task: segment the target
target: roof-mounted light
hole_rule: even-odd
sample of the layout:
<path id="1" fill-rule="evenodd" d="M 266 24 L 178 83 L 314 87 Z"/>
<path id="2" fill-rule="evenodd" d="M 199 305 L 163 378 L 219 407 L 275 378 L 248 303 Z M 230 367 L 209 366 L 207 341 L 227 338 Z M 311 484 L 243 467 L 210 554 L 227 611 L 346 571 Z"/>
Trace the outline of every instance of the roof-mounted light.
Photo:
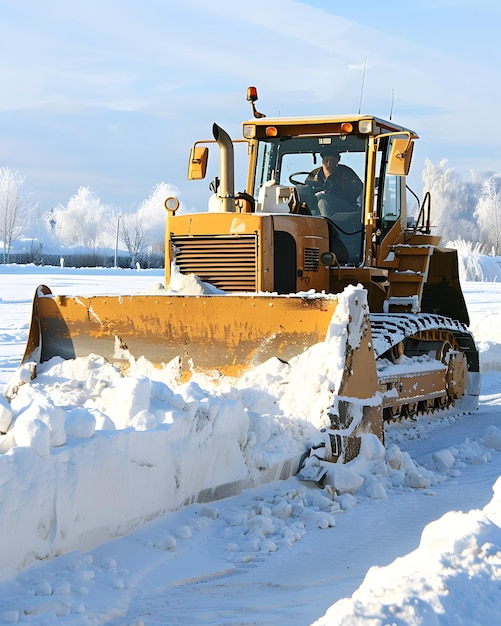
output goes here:
<path id="1" fill-rule="evenodd" d="M 272 126 L 268 126 L 265 130 L 265 133 L 267 137 L 277 137 L 278 135 L 278 131 L 276 127 Z"/>
<path id="2" fill-rule="evenodd" d="M 254 102 L 258 100 L 257 88 L 253 86 L 251 86 L 247 88 L 247 100 L 250 102 Z"/>
<path id="3" fill-rule="evenodd" d="M 369 134 L 373 132 L 373 120 L 363 120 L 359 122 L 359 132 L 363 134 Z"/>
<path id="4" fill-rule="evenodd" d="M 341 132 L 345 134 L 350 133 L 353 131 L 353 126 L 352 124 L 348 122 L 345 122 L 341 124 Z"/>
<path id="5" fill-rule="evenodd" d="M 247 88 L 247 101 L 249 101 L 251 105 L 254 117 L 261 118 L 265 117 L 265 115 L 256 110 L 255 106 L 255 102 L 258 100 L 258 96 L 256 87 L 252 86 Z"/>

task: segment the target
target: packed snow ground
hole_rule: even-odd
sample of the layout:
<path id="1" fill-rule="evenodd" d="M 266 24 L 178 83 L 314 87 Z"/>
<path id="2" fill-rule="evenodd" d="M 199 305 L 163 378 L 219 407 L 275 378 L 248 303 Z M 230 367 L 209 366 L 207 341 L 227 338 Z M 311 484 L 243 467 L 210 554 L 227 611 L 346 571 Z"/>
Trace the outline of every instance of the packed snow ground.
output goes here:
<path id="1" fill-rule="evenodd" d="M 245 490 L 240 495 L 163 514 L 164 510 L 177 508 L 188 493 L 178 485 L 197 484 L 201 470 L 208 484 L 225 477 L 262 479 L 263 468 L 276 468 L 286 456 L 300 455 L 319 425 L 323 381 L 307 385 L 315 366 L 310 362 L 300 363 L 295 374 L 275 362 L 252 372 L 237 385 L 217 386 L 202 378 L 180 386 L 167 371 L 160 374 L 139 361 L 126 379 L 99 357 L 43 365 L 34 383 L 23 385 L 10 405 L 0 404 L 0 426 L 14 419 L 10 431 L 1 438 L 0 481 L 2 531 L 0 542 L 0 623 L 135 624 L 320 624 L 493 624 L 501 617 L 501 478 L 501 407 L 501 284 L 465 281 L 465 291 L 472 319 L 471 326 L 480 348 L 483 377 L 480 407 L 476 415 L 434 417 L 389 428 L 385 450 L 372 436 L 365 439 L 361 457 L 342 469 L 334 492 L 301 482 L 295 477 Z M 10 383 L 26 342 L 32 295 L 38 283 L 49 284 L 55 293 L 94 294 L 144 291 L 162 281 L 162 273 L 0 266 L 0 386 Z M 499 259 L 481 258 L 479 262 L 491 279 L 499 277 Z M 280 396 L 279 411 L 271 400 Z"/>

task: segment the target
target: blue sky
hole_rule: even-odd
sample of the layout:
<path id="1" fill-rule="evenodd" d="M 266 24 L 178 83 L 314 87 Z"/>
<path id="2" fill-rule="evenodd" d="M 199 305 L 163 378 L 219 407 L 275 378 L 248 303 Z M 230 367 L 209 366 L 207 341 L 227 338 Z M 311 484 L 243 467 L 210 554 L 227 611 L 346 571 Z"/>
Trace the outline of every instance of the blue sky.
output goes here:
<path id="1" fill-rule="evenodd" d="M 213 121 L 219 124 L 235 138 L 241 138 L 241 122 L 252 116 L 245 98 L 247 85 L 257 85 L 260 97 L 258 108 L 268 115 L 312 115 L 358 112 L 364 63 L 366 68 L 361 111 L 388 118 L 394 93 L 393 120 L 415 130 L 421 137 L 415 149 L 412 185 L 421 194 L 421 174 L 426 157 L 437 163 L 443 158 L 466 177 L 471 170 L 501 172 L 500 73 L 501 6 L 497 1 L 433 0 L 414 1 L 256 0 L 248 2 L 221 0 L 73 0 L 0 0 L 0 167 L 9 167 L 25 177 L 24 188 L 44 210 L 67 202 L 80 186 L 87 186 L 106 203 L 129 209 L 148 197 L 155 185 L 163 181 L 177 187 L 186 206 L 206 207 L 208 181 L 192 183 L 186 180 L 188 153 L 194 140 L 210 138 Z M 210 167 L 218 165 L 217 153 L 213 152 Z"/>

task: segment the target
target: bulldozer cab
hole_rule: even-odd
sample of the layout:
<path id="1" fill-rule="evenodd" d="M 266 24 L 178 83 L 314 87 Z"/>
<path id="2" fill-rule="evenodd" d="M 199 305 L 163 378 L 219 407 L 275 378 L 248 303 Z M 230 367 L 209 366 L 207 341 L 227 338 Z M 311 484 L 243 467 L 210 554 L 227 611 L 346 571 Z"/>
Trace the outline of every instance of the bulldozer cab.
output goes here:
<path id="1" fill-rule="evenodd" d="M 407 225 L 405 194 L 405 176 L 409 169 L 412 150 L 413 133 L 373 118 L 359 116 L 355 118 L 340 118 L 289 120 L 260 120 L 244 124 L 244 136 L 250 137 L 250 154 L 248 188 L 253 196 L 257 212 L 290 212 L 324 218 L 328 223 L 330 243 L 340 265 L 357 266 L 373 264 L 383 240 L 388 234 L 392 243 Z M 330 174 L 326 171 L 323 155 L 336 154 L 337 164 Z"/>
<path id="2" fill-rule="evenodd" d="M 406 176 L 409 170 L 415 133 L 405 128 L 372 116 L 357 115 L 310 118 L 266 118 L 261 114 L 258 118 L 243 123 L 243 140 L 232 140 L 214 124 L 215 139 L 221 149 L 221 185 L 212 186 L 214 194 L 209 203 L 209 212 L 242 212 L 264 214 L 292 214 L 322 219 L 328 232 L 329 248 L 339 266 L 360 268 L 370 266 L 390 269 L 389 252 L 407 228 L 406 193 Z M 234 193 L 233 144 L 244 141 L 248 147 L 248 168 L 246 189 L 242 192 Z M 215 143 L 211 141 L 195 142 L 190 155 L 188 177 L 193 180 L 205 177 L 209 149 L 201 144 Z M 328 173 L 324 155 L 334 155 L 335 167 Z M 220 137 L 225 136 L 223 146 Z"/>

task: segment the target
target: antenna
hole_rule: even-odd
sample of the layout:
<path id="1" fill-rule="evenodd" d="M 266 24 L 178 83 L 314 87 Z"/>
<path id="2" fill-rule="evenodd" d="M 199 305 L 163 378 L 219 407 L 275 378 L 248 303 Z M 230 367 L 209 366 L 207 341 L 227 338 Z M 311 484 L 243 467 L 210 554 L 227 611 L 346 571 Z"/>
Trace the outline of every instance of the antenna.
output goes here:
<path id="1" fill-rule="evenodd" d="M 392 118 L 393 109 L 394 101 L 394 90 L 392 87 L 392 92 L 391 103 L 389 119 L 391 122 Z"/>
<path id="2" fill-rule="evenodd" d="M 358 114 L 361 114 L 361 110 L 363 93 L 365 79 L 366 65 L 366 61 L 364 61 L 364 65 L 363 72 L 361 88 L 360 96 L 359 109 Z"/>

